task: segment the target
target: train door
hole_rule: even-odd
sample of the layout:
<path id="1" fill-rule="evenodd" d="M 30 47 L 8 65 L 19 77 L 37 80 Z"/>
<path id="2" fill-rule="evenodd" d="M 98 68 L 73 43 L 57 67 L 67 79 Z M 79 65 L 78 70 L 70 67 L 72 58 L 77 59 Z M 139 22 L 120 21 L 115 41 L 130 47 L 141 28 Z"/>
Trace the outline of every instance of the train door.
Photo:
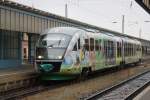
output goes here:
<path id="1" fill-rule="evenodd" d="M 90 66 L 92 66 L 92 70 L 93 70 L 97 69 L 95 67 L 96 60 L 95 53 L 95 42 L 94 37 L 91 37 L 90 40 Z"/>
<path id="2" fill-rule="evenodd" d="M 82 37 L 78 38 L 77 42 L 76 42 L 72 51 L 73 55 L 74 63 L 75 66 L 79 66 L 79 65 L 83 64 L 83 59 L 84 61 L 85 54 L 84 41 Z"/>
<path id="3" fill-rule="evenodd" d="M 27 33 L 23 33 L 22 47 L 22 62 L 23 64 L 27 64 L 28 62 L 28 34 Z"/>

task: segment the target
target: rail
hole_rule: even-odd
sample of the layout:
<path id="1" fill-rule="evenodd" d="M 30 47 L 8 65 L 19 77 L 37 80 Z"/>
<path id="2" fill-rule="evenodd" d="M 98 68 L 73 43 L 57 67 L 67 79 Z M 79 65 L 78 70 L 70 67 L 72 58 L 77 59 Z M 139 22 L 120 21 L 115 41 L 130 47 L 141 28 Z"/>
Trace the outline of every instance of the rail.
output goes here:
<path id="1" fill-rule="evenodd" d="M 89 94 L 88 96 L 82 97 L 79 99 L 86 100 L 130 100 L 132 99 L 139 93 L 144 89 L 150 84 L 150 70 L 149 70 L 147 71 L 146 71 L 130 78 L 118 84 L 104 90 L 100 91 L 98 91 L 94 93 Z"/>

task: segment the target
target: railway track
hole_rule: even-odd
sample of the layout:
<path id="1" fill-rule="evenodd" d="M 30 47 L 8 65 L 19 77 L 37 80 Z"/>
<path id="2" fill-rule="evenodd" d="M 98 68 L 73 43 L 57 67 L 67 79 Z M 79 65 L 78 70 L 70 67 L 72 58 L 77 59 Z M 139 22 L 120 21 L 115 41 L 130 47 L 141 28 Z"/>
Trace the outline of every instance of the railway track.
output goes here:
<path id="1" fill-rule="evenodd" d="M 47 86 L 39 84 L 38 82 L 38 84 L 34 84 L 28 87 L 17 89 L 8 91 L 1 94 L 0 95 L 0 100 L 19 100 L 17 99 L 21 100 L 19 99 L 30 96 L 35 94 L 38 93 L 54 89 L 64 86 L 70 85 L 78 83 L 78 81 L 72 81 L 64 82 L 60 81 L 62 82 L 57 82 L 51 83 Z M 80 98 L 83 99 L 91 99 L 89 98 L 94 96 L 93 94 L 85 98 Z M 107 73 L 112 73 L 108 71 L 107 71 Z M 90 76 L 89 78 L 91 78 Z M 95 74 L 94 75 L 95 77 Z"/>
<path id="2" fill-rule="evenodd" d="M 130 100 L 134 98 L 137 94 L 147 87 L 150 83 L 150 70 L 149 70 L 147 71 L 146 71 L 130 78 L 118 84 L 104 90 L 95 92 L 90 94 L 87 96 L 82 97 L 79 99 L 86 100 Z"/>
<path id="3" fill-rule="evenodd" d="M 63 82 L 61 83 L 50 83 L 50 85 L 44 85 L 38 84 L 40 85 L 31 86 L 24 88 L 17 89 L 9 91 L 6 92 L 0 95 L 0 100 L 19 100 L 24 97 L 34 94 L 49 90 L 50 90 L 61 87 L 62 86 L 68 85 L 70 83 L 68 82 Z"/>

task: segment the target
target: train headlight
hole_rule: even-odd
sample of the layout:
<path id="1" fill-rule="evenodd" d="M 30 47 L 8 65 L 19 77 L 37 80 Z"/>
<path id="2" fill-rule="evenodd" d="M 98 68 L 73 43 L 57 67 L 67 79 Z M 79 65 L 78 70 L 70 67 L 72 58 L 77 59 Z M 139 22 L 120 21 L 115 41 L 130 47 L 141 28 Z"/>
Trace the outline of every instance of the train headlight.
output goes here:
<path id="1" fill-rule="evenodd" d="M 39 54 L 38 59 L 42 59 L 44 57 L 40 55 Z"/>
<path id="2" fill-rule="evenodd" d="M 62 56 L 58 56 L 58 59 L 62 59 Z"/>

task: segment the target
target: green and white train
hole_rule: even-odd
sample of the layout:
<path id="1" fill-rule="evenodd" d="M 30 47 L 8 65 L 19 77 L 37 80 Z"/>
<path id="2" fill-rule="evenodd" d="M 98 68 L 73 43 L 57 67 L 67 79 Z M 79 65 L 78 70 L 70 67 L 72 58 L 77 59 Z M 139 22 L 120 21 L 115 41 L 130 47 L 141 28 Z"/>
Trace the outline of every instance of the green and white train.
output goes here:
<path id="1" fill-rule="evenodd" d="M 81 29 L 69 27 L 55 27 L 57 28 L 53 28 L 46 31 L 41 35 L 36 47 L 36 65 L 38 70 L 41 74 L 41 79 L 44 80 L 66 80 L 74 78 L 77 75 L 81 75 L 85 76 L 89 73 L 93 71 L 95 71 L 103 69 L 123 65 L 121 64 L 137 63 L 141 61 L 142 55 L 142 46 L 141 42 L 135 39 L 131 39 L 126 37 L 119 37 L 106 32 L 104 33 L 99 32 L 99 33 L 92 32 Z"/>

